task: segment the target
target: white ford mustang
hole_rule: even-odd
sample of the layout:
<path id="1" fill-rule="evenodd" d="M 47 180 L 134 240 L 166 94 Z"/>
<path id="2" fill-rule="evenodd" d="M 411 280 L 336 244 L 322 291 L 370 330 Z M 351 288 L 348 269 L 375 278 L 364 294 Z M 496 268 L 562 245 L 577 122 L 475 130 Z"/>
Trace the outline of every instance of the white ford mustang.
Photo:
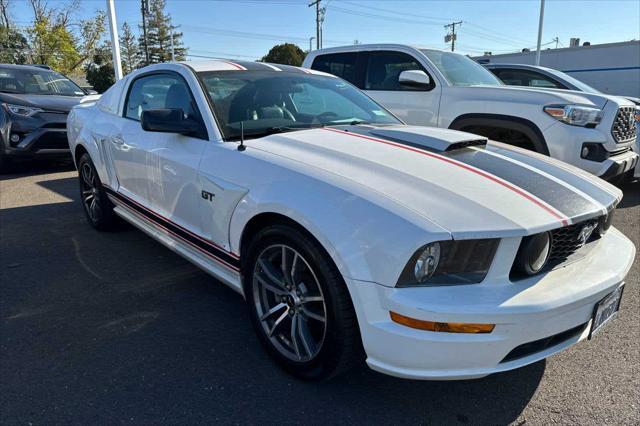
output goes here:
<path id="1" fill-rule="evenodd" d="M 330 75 L 288 66 L 220 61 L 153 65 L 134 72 L 110 88 L 97 103 L 75 107 L 68 119 L 69 144 L 78 168 L 82 201 L 88 221 L 97 229 L 106 229 L 118 215 L 244 295 L 258 337 L 277 363 L 300 378 L 317 379 L 330 377 L 365 355 L 369 367 L 394 376 L 425 379 L 451 379 L 480 377 L 535 362 L 589 337 L 617 314 L 625 278 L 636 252 L 631 242 L 609 224 L 622 192 L 605 182 L 558 161 L 466 133 L 440 129 L 407 126 L 350 84 Z"/>

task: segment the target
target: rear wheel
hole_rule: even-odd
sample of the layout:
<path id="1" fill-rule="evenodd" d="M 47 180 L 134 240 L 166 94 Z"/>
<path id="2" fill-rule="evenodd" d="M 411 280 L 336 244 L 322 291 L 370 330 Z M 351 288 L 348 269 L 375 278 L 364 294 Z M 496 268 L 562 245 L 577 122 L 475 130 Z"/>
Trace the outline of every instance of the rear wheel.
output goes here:
<path id="1" fill-rule="evenodd" d="M 316 242 L 294 227 L 286 225 L 276 225 L 259 232 L 248 250 L 248 260 L 244 266 L 245 293 L 253 325 L 261 342 L 279 365 L 291 374 L 306 380 L 320 380 L 330 378 L 351 366 L 361 353 L 359 335 L 355 313 L 345 284 L 337 269 L 328 256 Z"/>
<path id="2" fill-rule="evenodd" d="M 107 196 L 103 188 L 96 170 L 88 154 L 86 153 L 81 156 L 78 163 L 80 194 L 80 197 L 83 208 L 88 221 L 95 229 L 102 230 L 107 230 L 112 227 L 116 219 L 113 210 L 113 205 Z"/>

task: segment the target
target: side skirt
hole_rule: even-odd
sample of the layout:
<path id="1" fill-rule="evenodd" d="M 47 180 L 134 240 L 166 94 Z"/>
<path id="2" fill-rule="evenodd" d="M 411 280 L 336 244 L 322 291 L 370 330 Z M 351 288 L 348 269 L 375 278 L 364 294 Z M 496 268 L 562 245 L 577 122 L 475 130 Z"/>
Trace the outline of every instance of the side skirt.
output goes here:
<path id="1" fill-rule="evenodd" d="M 128 222 L 135 226 L 148 235 L 163 244 L 163 245 L 205 271 L 237 292 L 243 295 L 240 273 L 232 269 L 226 265 L 205 254 L 199 249 L 192 248 L 193 246 L 174 236 L 168 231 L 156 225 L 138 213 L 129 208 L 114 197 L 109 195 L 110 200 L 115 204 L 114 212 Z"/>

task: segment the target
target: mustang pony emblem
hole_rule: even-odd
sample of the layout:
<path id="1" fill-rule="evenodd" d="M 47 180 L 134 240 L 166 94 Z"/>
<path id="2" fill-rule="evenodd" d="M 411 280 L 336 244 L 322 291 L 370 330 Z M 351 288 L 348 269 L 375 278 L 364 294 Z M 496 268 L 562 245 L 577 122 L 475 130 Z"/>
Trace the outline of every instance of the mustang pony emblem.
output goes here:
<path id="1" fill-rule="evenodd" d="M 581 245 L 587 244 L 586 243 L 595 229 L 597 225 L 595 224 L 586 224 L 581 230 L 578 236 L 578 240 Z"/>

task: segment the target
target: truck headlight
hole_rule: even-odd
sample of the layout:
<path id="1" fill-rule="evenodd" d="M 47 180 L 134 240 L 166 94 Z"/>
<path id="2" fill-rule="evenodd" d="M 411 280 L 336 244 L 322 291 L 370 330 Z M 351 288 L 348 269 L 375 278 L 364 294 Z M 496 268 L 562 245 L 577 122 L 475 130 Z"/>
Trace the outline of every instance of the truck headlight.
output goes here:
<path id="1" fill-rule="evenodd" d="M 543 109 L 547 114 L 558 120 L 566 123 L 572 125 L 586 127 L 594 127 L 602 120 L 602 110 L 595 108 L 577 105 L 554 105 L 552 106 L 545 106 Z"/>
<path id="2" fill-rule="evenodd" d="M 4 103 L 3 106 L 10 112 L 16 115 L 28 117 L 40 112 L 43 112 L 43 110 L 39 108 L 27 106 Z"/>
<path id="3" fill-rule="evenodd" d="M 499 239 L 481 239 L 477 240 L 454 240 L 434 242 L 427 244 L 416 251 L 403 270 L 396 285 L 401 287 L 414 286 L 453 284 L 466 284 L 479 283 L 485 278 L 493 259 L 499 243 Z"/>

